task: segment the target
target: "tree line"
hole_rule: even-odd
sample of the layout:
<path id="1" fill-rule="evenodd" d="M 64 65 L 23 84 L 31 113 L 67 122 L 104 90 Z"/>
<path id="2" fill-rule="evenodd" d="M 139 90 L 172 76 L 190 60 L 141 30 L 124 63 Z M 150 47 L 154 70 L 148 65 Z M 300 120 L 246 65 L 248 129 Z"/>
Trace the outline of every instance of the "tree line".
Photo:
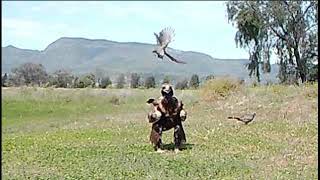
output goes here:
<path id="1" fill-rule="evenodd" d="M 157 83 L 155 78 L 152 74 L 148 76 L 143 79 L 142 76 L 137 73 L 132 73 L 128 76 L 122 73 L 118 75 L 114 82 L 113 82 L 109 76 L 98 77 L 92 73 L 86 74 L 81 76 L 77 76 L 72 74 L 66 70 L 58 70 L 50 74 L 46 70 L 42 64 L 26 63 L 12 69 L 11 74 L 5 73 L 2 77 L 2 87 L 6 87 L 15 86 L 15 87 L 22 86 L 52 87 L 61 88 L 85 88 L 89 87 L 94 88 L 106 88 L 110 87 L 121 88 L 127 87 L 134 88 L 155 88 Z M 190 80 L 184 79 L 176 82 L 175 87 L 177 89 L 186 89 L 191 88 L 195 89 L 199 87 L 200 83 L 199 75 L 195 74 L 191 76 Z M 170 76 L 165 76 L 160 83 L 172 83 Z M 206 80 L 214 78 L 213 74 L 206 77 Z"/>
<path id="2" fill-rule="evenodd" d="M 262 67 L 263 73 L 269 73 L 271 69 L 270 60 L 272 53 L 277 57 L 280 68 L 278 75 L 281 83 L 288 84 L 294 84 L 303 83 L 307 81 L 314 81 L 317 79 L 318 59 L 318 1 L 291 1 L 283 0 L 281 1 L 229 1 L 226 3 L 228 19 L 237 29 L 235 36 L 235 41 L 237 45 L 248 50 L 250 63 L 246 65 L 249 71 L 249 76 L 255 76 L 260 83 L 260 67 Z"/>

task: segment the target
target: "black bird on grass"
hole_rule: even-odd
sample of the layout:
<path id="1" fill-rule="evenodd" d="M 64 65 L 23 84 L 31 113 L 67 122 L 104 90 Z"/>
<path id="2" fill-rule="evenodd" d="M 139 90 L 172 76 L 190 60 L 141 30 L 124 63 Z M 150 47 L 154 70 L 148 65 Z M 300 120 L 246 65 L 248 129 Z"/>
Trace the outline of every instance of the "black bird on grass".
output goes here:
<path id="1" fill-rule="evenodd" d="M 247 124 L 252 121 L 253 121 L 254 117 L 255 119 L 256 113 L 252 113 L 254 114 L 247 114 L 239 117 L 235 116 L 229 116 L 228 119 L 235 119 L 239 121 L 244 122 L 246 124 Z"/>
<path id="2" fill-rule="evenodd" d="M 164 56 L 166 55 L 170 60 L 175 62 L 177 63 L 186 64 L 185 62 L 177 60 L 177 59 L 173 57 L 169 54 L 167 53 L 166 49 L 171 41 L 173 40 L 174 33 L 174 29 L 170 28 L 166 27 L 168 28 L 163 29 L 159 34 L 159 35 L 156 33 L 153 34 L 155 35 L 157 42 L 157 46 L 152 52 L 156 54 L 158 58 L 163 59 Z"/>

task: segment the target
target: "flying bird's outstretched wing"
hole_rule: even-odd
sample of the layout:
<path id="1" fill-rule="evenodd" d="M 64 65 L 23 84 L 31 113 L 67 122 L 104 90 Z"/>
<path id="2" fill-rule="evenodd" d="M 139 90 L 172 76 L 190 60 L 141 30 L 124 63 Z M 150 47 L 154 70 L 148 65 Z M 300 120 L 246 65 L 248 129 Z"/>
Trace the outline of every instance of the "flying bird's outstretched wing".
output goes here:
<path id="1" fill-rule="evenodd" d="M 186 62 L 182 61 L 180 61 L 176 59 L 166 52 L 166 50 L 164 50 L 164 54 L 171 60 L 177 63 L 184 64 L 186 64 Z"/>
<path id="2" fill-rule="evenodd" d="M 159 33 L 159 43 L 162 48 L 163 48 L 167 47 L 170 42 L 172 41 L 175 34 L 174 33 L 174 29 L 168 27 L 164 29 Z"/>
<path id="3" fill-rule="evenodd" d="M 181 61 L 180 61 L 176 59 L 166 52 L 166 49 L 169 44 L 173 39 L 174 35 L 175 37 L 174 29 L 173 29 L 169 27 L 162 29 L 161 32 L 159 34 L 155 33 L 154 34 L 156 38 L 157 42 L 157 47 L 152 52 L 157 54 L 159 56 L 157 57 L 162 59 L 165 54 L 170 60 L 175 62 L 177 63 L 186 64 L 185 62 Z"/>
<path id="4" fill-rule="evenodd" d="M 154 33 L 155 36 L 157 41 L 157 45 L 160 45 L 160 41 L 159 37 L 157 33 Z"/>

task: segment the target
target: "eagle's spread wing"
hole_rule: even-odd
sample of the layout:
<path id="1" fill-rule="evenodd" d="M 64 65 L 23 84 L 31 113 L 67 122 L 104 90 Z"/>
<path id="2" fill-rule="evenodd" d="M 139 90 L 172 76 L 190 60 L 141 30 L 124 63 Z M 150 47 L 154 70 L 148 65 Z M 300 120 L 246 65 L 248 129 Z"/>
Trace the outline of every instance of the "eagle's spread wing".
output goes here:
<path id="1" fill-rule="evenodd" d="M 159 37 L 157 33 L 154 33 L 155 36 L 157 41 L 157 45 L 160 45 L 160 41 Z"/>
<path id="2" fill-rule="evenodd" d="M 180 61 L 176 59 L 166 52 L 166 50 L 164 50 L 164 54 L 171 60 L 177 63 L 184 64 L 186 64 L 186 62 L 182 61 Z"/>
<path id="3" fill-rule="evenodd" d="M 168 28 L 163 29 L 159 34 L 159 42 L 161 46 L 162 47 L 164 48 L 168 46 L 169 43 L 173 40 L 174 34 L 174 29 L 170 28 L 166 27 Z"/>
<path id="4" fill-rule="evenodd" d="M 176 59 L 166 52 L 166 49 L 169 44 L 173 39 L 174 35 L 175 37 L 174 29 L 168 27 L 161 30 L 161 32 L 159 34 L 155 33 L 154 34 L 157 40 L 157 46 L 154 51 L 152 52 L 157 54 L 159 58 L 163 58 L 164 55 L 166 55 L 170 60 L 175 62 L 178 63 L 182 64 L 186 64 L 185 62 L 181 61 L 180 61 Z"/>

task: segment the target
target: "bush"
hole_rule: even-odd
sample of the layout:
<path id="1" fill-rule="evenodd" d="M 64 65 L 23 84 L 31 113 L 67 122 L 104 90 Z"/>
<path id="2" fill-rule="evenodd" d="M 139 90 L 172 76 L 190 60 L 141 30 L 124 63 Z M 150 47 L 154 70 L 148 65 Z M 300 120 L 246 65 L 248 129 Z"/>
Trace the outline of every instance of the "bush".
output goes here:
<path id="1" fill-rule="evenodd" d="M 311 67 L 309 69 L 307 76 L 307 81 L 312 82 L 317 82 L 318 80 L 318 64 L 314 65 L 310 65 Z"/>
<path id="2" fill-rule="evenodd" d="M 6 72 L 3 77 L 2 75 L 2 82 L 1 80 L 2 86 L 3 87 L 8 87 L 8 76 Z"/>
<path id="3" fill-rule="evenodd" d="M 216 77 L 212 74 L 207 76 L 206 77 L 206 81 L 210 80 L 215 78 Z"/>
<path id="4" fill-rule="evenodd" d="M 80 88 L 93 87 L 95 86 L 95 75 L 91 74 L 86 75 L 81 77 L 82 78 L 76 77 L 71 81 L 72 87 L 76 88 Z"/>
<path id="5" fill-rule="evenodd" d="M 133 73 L 131 74 L 131 78 L 130 87 L 133 88 L 138 88 L 139 87 L 139 83 L 140 77 L 137 73 Z"/>
<path id="6" fill-rule="evenodd" d="M 199 76 L 196 74 L 192 75 L 192 76 L 190 80 L 189 87 L 191 88 L 195 88 L 195 89 L 199 87 L 200 81 L 199 80 Z"/>
<path id="7" fill-rule="evenodd" d="M 86 87 L 94 87 L 95 85 L 95 75 L 93 74 L 89 74 L 85 76 L 83 76 L 80 80 L 80 82 L 81 86 Z"/>
<path id="8" fill-rule="evenodd" d="M 102 77 L 100 84 L 100 88 L 107 88 L 107 87 L 112 85 L 112 82 L 109 77 L 104 77 L 103 79 Z"/>
<path id="9" fill-rule="evenodd" d="M 12 75 L 10 78 L 10 83 L 11 83 L 16 86 L 27 85 L 32 85 L 30 86 L 36 85 L 40 86 L 44 83 L 48 81 L 47 80 L 48 75 L 43 65 L 42 64 L 26 63 L 25 63 L 16 68 L 12 69 Z"/>
<path id="10" fill-rule="evenodd" d="M 59 70 L 55 72 L 54 71 L 53 76 L 50 76 L 49 81 L 51 81 L 51 85 L 55 85 L 55 87 L 67 88 L 72 82 L 73 77 L 68 71 L 64 70 Z"/>
<path id="11" fill-rule="evenodd" d="M 125 78 L 124 74 L 120 74 L 118 77 L 116 82 L 117 82 L 116 88 L 120 88 L 118 89 L 124 88 L 125 82 Z"/>
<path id="12" fill-rule="evenodd" d="M 240 81 L 234 79 L 228 78 L 216 78 L 206 81 L 206 82 L 201 89 L 201 95 L 204 100 L 210 101 L 215 100 L 222 99 L 226 98 L 229 94 L 238 90 L 239 90 L 242 85 L 241 85 Z"/>
<path id="13" fill-rule="evenodd" d="M 175 88 L 176 89 L 182 89 L 180 90 L 184 89 L 187 89 L 188 87 L 188 82 L 185 78 L 185 80 L 180 81 L 176 83 Z"/>
<path id="14" fill-rule="evenodd" d="M 145 88 L 155 88 L 155 84 L 156 86 L 155 82 L 155 78 L 152 76 L 148 77 L 145 79 Z"/>
<path id="15" fill-rule="evenodd" d="M 109 101 L 111 104 L 116 105 L 120 105 L 120 98 L 116 96 L 112 96 Z"/>
<path id="16" fill-rule="evenodd" d="M 170 84 L 170 77 L 167 75 L 166 75 L 163 80 L 162 83 L 163 84 Z"/>

